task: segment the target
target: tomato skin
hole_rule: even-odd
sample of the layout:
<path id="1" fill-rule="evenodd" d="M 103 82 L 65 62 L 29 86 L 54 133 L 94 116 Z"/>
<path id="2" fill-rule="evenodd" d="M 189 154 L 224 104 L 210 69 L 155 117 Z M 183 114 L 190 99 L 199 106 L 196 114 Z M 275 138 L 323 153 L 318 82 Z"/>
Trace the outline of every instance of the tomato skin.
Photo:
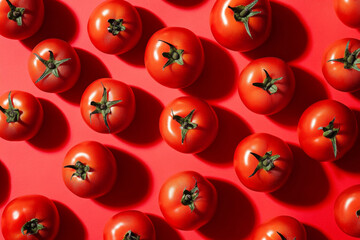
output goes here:
<path id="1" fill-rule="evenodd" d="M 123 240 L 126 233 L 130 230 L 139 236 L 141 240 L 156 240 L 155 234 L 155 230 L 153 225 L 151 221 L 147 215 L 141 212 L 133 210 L 126 211 L 121 212 L 113 216 L 106 224 L 104 229 L 103 238 L 105 240 Z"/>
<path id="2" fill-rule="evenodd" d="M 333 2 L 335 11 L 338 17 L 341 21 L 342 22 L 349 27 L 354 28 L 360 28 L 360 2 L 356 0 L 334 0 Z"/>
<path id="3" fill-rule="evenodd" d="M 37 87 L 41 90 L 46 92 L 55 93 L 65 92 L 74 86 L 79 78 L 81 70 L 80 60 L 76 52 L 71 45 L 64 41 L 59 39 L 46 39 L 38 44 L 32 51 L 28 60 L 28 69 L 30 77 L 35 85 Z M 33 54 L 36 53 L 45 60 L 48 60 L 50 56 L 49 50 L 54 53 L 55 60 L 60 60 L 64 59 L 71 58 L 69 61 L 65 62 L 58 67 L 59 77 L 57 77 L 53 74 L 48 75 L 48 76 L 36 83 L 35 83 L 38 79 L 44 72 L 46 70 L 46 66 Z"/>
<path id="4" fill-rule="evenodd" d="M 169 224 L 177 229 L 186 230 L 196 230 L 210 221 L 215 212 L 217 204 L 217 193 L 215 188 L 208 180 L 198 173 L 193 171 L 184 171 L 176 174 L 167 179 L 160 189 L 159 198 L 159 205 L 162 213 Z M 181 201 L 184 189 L 191 190 L 195 184 L 195 178 L 199 189 L 199 195 L 195 202 L 195 209 L 191 213 L 190 207 L 182 204 Z"/>
<path id="5" fill-rule="evenodd" d="M 295 80 L 294 75 L 290 67 L 281 59 L 273 57 L 267 57 L 265 58 L 261 58 L 253 61 L 246 66 L 241 73 L 238 80 L 238 89 L 240 97 L 245 106 L 252 111 L 259 114 L 269 115 L 277 113 L 286 107 L 292 99 L 295 89 Z M 272 79 L 282 78 L 281 80 L 274 82 L 278 89 L 276 93 L 270 95 L 267 91 L 259 87 L 253 86 L 253 83 L 263 83 L 266 76 L 264 69 L 267 71 Z"/>
<path id="6" fill-rule="evenodd" d="M 354 237 L 360 237 L 360 231 L 359 218 L 356 212 L 360 210 L 360 185 L 355 185 L 348 188 L 341 193 L 337 198 L 335 202 L 334 209 L 334 213 L 336 222 L 339 228 L 345 233 Z"/>
<path id="7" fill-rule="evenodd" d="M 114 157 L 110 150 L 109 150 L 103 145 L 94 141 L 86 141 L 78 144 L 71 148 L 67 153 L 64 159 L 62 171 L 63 181 L 70 191 L 82 198 L 97 198 L 109 192 L 112 188 L 115 182 L 117 169 L 116 162 Z M 78 161 L 90 167 L 90 171 L 87 174 L 86 180 L 82 180 L 81 178 L 76 176 L 72 177 L 76 170 L 69 168 L 64 168 L 64 166 L 71 165 L 75 165 L 77 161 Z"/>
<path id="8" fill-rule="evenodd" d="M 55 239 L 59 229 L 59 215 L 57 209 L 55 205 L 51 200 L 46 197 L 39 195 L 25 195 L 12 200 L 5 208 L 2 215 L 1 227 L 3 236 L 5 240 L 36 240 L 40 239 L 45 240 L 50 240 Z M 23 235 L 21 231 L 22 225 L 34 218 L 40 219 L 39 223 L 46 227 L 46 230 L 39 230 L 38 234 L 32 235 Z"/>
<path id="9" fill-rule="evenodd" d="M 19 109 L 20 113 L 20 120 L 17 122 L 7 123 L 7 118 L 4 113 L 0 112 L 0 137 L 6 140 L 11 141 L 19 141 L 28 140 L 35 136 L 39 130 L 42 124 L 43 120 L 43 110 L 39 100 L 29 93 L 15 90 L 16 91 L 11 91 L 11 100 L 14 108 Z M 9 105 L 8 99 L 9 91 L 0 96 L 0 104 L 3 108 L 8 109 Z"/>
<path id="10" fill-rule="evenodd" d="M 263 44 L 270 35 L 271 27 L 271 9 L 269 0 L 259 0 L 252 10 L 254 11 L 261 11 L 261 13 L 249 18 L 249 28 L 253 38 L 251 38 L 247 32 L 243 23 L 235 20 L 233 11 L 227 7 L 229 6 L 233 7 L 241 5 L 247 5 L 254 1 L 252 0 L 217 0 L 212 9 L 210 15 L 210 25 L 212 33 L 217 42 L 224 47 L 235 51 L 246 52 L 254 49 Z"/>
<path id="11" fill-rule="evenodd" d="M 180 97 L 174 100 L 165 107 L 160 115 L 159 126 L 161 136 L 171 147 L 178 151 L 185 153 L 197 153 L 206 149 L 213 142 L 217 135 L 218 129 L 218 119 L 216 114 L 210 105 L 204 101 L 198 98 L 188 96 L 186 97 Z M 181 143 L 182 138 L 181 133 L 180 124 L 172 119 L 171 110 L 177 115 L 184 117 L 190 113 L 194 108 L 195 110 L 191 121 L 199 125 L 198 127 L 187 132 L 184 143 Z"/>
<path id="12" fill-rule="evenodd" d="M 93 11 L 90 16 L 87 27 L 88 33 L 91 41 L 96 48 L 104 53 L 118 55 L 127 52 L 136 46 L 142 34 L 142 23 L 139 15 L 135 7 L 130 4 L 129 2 L 121 0 L 107 0 L 98 5 Z M 107 30 L 110 25 L 108 22 L 109 19 L 123 19 L 123 25 L 126 29 L 115 36 Z"/>
<path id="13" fill-rule="evenodd" d="M 21 40 L 29 37 L 33 35 L 38 31 L 41 26 L 43 22 L 44 16 L 44 7 L 43 0 L 10 0 L 11 3 L 16 7 L 26 8 L 24 14 L 22 18 L 22 26 L 18 26 L 16 22 L 12 20 L 8 19 L 7 15 L 10 10 L 10 8 L 6 0 L 0 0 L 0 23 L 1 21 L 0 30 L 0 35 L 10 39 L 14 39 Z"/>
<path id="14" fill-rule="evenodd" d="M 91 116 L 91 123 L 90 120 L 90 113 L 94 111 L 95 107 L 90 104 L 92 100 L 93 101 L 100 102 L 103 94 L 103 88 L 101 82 L 107 90 L 108 94 L 108 100 L 110 101 L 119 100 L 123 101 L 111 107 L 111 112 L 107 115 L 107 119 L 110 129 L 110 133 L 117 133 L 123 130 L 130 125 L 134 117 L 135 113 L 135 97 L 131 87 L 124 83 L 110 78 L 103 78 L 95 81 L 88 86 L 84 92 L 81 99 L 80 106 L 82 116 L 87 125 L 94 130 L 101 133 L 109 133 L 109 132 L 104 122 L 104 120 L 101 114 L 95 114 Z"/>
<path id="15" fill-rule="evenodd" d="M 355 50 L 360 48 L 360 40 L 355 39 L 351 38 L 345 38 L 336 41 L 329 46 L 326 50 L 323 57 L 322 62 L 322 71 L 325 78 L 330 85 L 336 89 L 340 91 L 348 92 L 352 92 L 360 90 L 360 72 L 353 69 L 345 69 L 343 63 L 333 61 L 327 62 L 331 59 L 336 59 L 344 57 L 345 49 L 348 41 L 350 41 L 349 48 L 350 52 L 354 52 Z M 360 67 L 360 63 L 356 66 Z"/>
<path id="16" fill-rule="evenodd" d="M 204 51 L 200 39 L 191 31 L 185 28 L 177 27 L 167 27 L 155 32 L 148 42 L 145 52 L 145 66 L 150 74 L 156 81 L 165 86 L 171 88 L 183 88 L 192 84 L 200 75 L 204 66 Z M 170 47 L 165 43 L 158 41 L 161 40 L 172 44 L 178 49 L 184 50 L 183 59 L 184 65 L 174 63 L 164 68 L 163 68 L 168 59 L 161 54 L 164 52 L 169 52 Z"/>
<path id="17" fill-rule="evenodd" d="M 357 135 L 357 122 L 354 114 L 348 107 L 341 103 L 334 100 L 323 100 L 315 103 L 306 109 L 299 120 L 297 132 L 298 132 L 298 136 L 301 147 L 308 156 L 319 161 L 333 161 L 339 159 L 349 151 L 356 141 Z M 334 124 L 335 128 L 340 128 L 340 130 L 336 137 L 338 152 L 336 159 L 335 158 L 332 145 L 331 140 L 323 136 L 323 131 L 317 128 L 327 126 L 335 116 L 335 122 Z"/>
<path id="18" fill-rule="evenodd" d="M 255 133 L 242 140 L 237 147 L 234 156 L 234 167 L 239 180 L 248 188 L 255 191 L 268 192 L 272 192 L 278 189 L 285 184 L 292 170 L 294 164 L 293 155 L 287 144 L 279 138 L 269 134 L 263 133 Z M 274 163 L 275 167 L 268 171 L 261 169 L 253 176 L 249 177 L 254 171 L 259 163 L 257 159 L 249 153 L 253 152 L 263 157 L 267 151 L 272 151 L 272 155 L 281 155 Z"/>
<path id="19" fill-rule="evenodd" d="M 256 228 L 253 234 L 253 240 L 281 240 L 281 238 L 277 232 L 281 233 L 287 240 L 293 240 L 296 236 L 296 240 L 307 240 L 306 232 L 304 227 L 299 221 L 292 217 L 288 216 L 278 216 L 264 223 Z"/>

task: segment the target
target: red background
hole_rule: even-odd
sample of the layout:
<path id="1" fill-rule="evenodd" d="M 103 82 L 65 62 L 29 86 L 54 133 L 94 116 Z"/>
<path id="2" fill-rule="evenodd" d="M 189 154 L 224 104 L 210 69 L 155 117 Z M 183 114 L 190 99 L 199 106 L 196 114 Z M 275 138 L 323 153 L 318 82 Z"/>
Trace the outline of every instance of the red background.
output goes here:
<path id="1" fill-rule="evenodd" d="M 321 58 L 326 47 L 335 40 L 346 37 L 359 37 L 359 31 L 347 27 L 340 22 L 334 13 L 331 0 L 312 1 L 308 0 L 279 0 L 271 2 L 273 14 L 273 30 L 267 42 L 258 49 L 244 54 L 227 50 L 217 44 L 211 34 L 208 19 L 214 0 L 130 0 L 139 12 L 144 24 L 144 35 L 136 49 L 121 56 L 107 55 L 97 50 L 91 43 L 87 34 L 87 21 L 91 12 L 101 1 L 44 0 L 46 13 L 44 25 L 36 35 L 24 41 L 11 40 L 0 37 L 0 72 L 1 94 L 14 89 L 27 91 L 40 98 L 45 112 L 45 122 L 39 134 L 32 140 L 25 142 L 10 142 L 0 139 L 0 201 L 1 213 L 8 200 L 27 194 L 42 194 L 55 201 L 61 216 L 61 228 L 58 239 L 101 239 L 104 224 L 115 213 L 129 209 L 138 209 L 149 214 L 155 225 L 158 239 L 250 239 L 250 234 L 255 226 L 280 214 L 291 215 L 304 223 L 310 240 L 334 239 L 338 240 L 355 239 L 344 234 L 336 225 L 333 215 L 333 205 L 338 194 L 347 187 L 360 182 L 359 139 L 351 152 L 338 162 L 321 164 L 307 157 L 298 145 L 296 126 L 299 117 L 306 107 L 321 99 L 330 98 L 344 103 L 352 109 L 360 122 L 360 93 L 343 93 L 331 88 L 324 79 L 321 72 Z M 206 60 L 204 72 L 195 84 L 183 90 L 170 89 L 160 85 L 150 77 L 143 65 L 143 53 L 147 39 L 155 31 L 164 26 L 180 26 L 188 28 L 199 36 L 204 47 Z M 241 185 L 232 166 L 232 156 L 237 143 L 252 132 L 264 132 L 276 135 L 287 141 L 294 153 L 296 162 L 294 171 L 287 184 L 277 192 L 270 194 L 252 192 Z M 219 192 L 219 206 L 212 222 L 197 231 L 175 231 L 162 220 L 157 201 L 160 185 L 170 176 L 182 170 L 195 170 L 209 178 Z M 185 95 L 199 96 L 211 103 L 219 117 L 219 134 L 214 144 L 204 152 L 194 155 L 176 152 L 161 139 L 158 129 L 158 118 L 163 107 L 173 99 Z M 250 60 L 266 56 L 279 57 L 289 62 L 295 74 L 297 84 L 294 98 L 288 107 L 277 115 L 267 117 L 250 112 L 241 102 L 234 84 L 239 73 Z M 115 188 L 109 195 L 96 200 L 82 199 L 71 193 L 64 185 L 61 174 L 62 161 L 68 149 L 78 143 L 87 140 L 96 140 L 108 146 L 117 158 L 119 175 Z M 132 86 L 136 97 L 137 114 L 133 123 L 126 131 L 117 135 L 105 135 L 94 132 L 82 120 L 79 108 L 79 100 L 85 87 L 97 78 L 111 76 Z M 27 62 L 31 49 L 40 41 L 50 37 L 57 37 L 68 41 L 74 46 L 81 60 L 82 71 L 79 83 L 71 90 L 62 94 L 45 93 L 36 88 L 28 76 Z"/>

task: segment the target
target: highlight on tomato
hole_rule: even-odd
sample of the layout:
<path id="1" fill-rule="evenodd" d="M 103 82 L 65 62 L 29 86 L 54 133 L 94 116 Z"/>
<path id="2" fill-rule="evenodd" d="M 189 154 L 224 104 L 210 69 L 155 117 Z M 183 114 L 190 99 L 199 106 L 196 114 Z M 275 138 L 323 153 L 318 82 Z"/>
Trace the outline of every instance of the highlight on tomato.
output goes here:
<path id="1" fill-rule="evenodd" d="M 360 28 L 360 10 L 359 12 L 360 6 L 360 2 L 357 0 L 333 0 L 333 5 L 337 16 L 341 21 L 341 22 L 349 27 L 353 28 L 358 29 Z"/>

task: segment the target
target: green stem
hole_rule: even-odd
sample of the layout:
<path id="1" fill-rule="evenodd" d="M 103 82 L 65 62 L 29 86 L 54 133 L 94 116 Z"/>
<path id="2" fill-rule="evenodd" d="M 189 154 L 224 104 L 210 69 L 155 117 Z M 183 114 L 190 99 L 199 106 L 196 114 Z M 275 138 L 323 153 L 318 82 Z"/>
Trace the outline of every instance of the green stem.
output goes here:
<path id="1" fill-rule="evenodd" d="M 269 94 L 271 95 L 277 92 L 278 88 L 274 83 L 284 78 L 282 77 L 274 79 L 271 78 L 268 72 L 264 69 L 262 70 L 266 73 L 266 77 L 263 81 L 262 83 L 253 83 L 252 85 L 260 88 L 264 90 Z"/>
<path id="2" fill-rule="evenodd" d="M 170 51 L 168 52 L 163 52 L 162 55 L 164 57 L 168 59 L 168 60 L 163 67 L 163 70 L 168 66 L 174 63 L 176 63 L 180 65 L 182 65 L 184 64 L 183 59 L 184 50 L 180 49 L 178 49 L 173 45 L 172 44 L 162 40 L 157 40 L 166 44 L 170 47 Z"/>
<path id="3" fill-rule="evenodd" d="M 123 240 L 140 240 L 140 235 L 139 235 L 135 233 L 130 230 L 124 235 L 124 236 Z"/>
<path id="4" fill-rule="evenodd" d="M 330 121 L 328 126 L 324 127 L 319 127 L 318 130 L 322 130 L 323 132 L 323 136 L 331 140 L 332 145 L 335 158 L 337 157 L 338 150 L 337 149 L 336 135 L 339 133 L 340 129 L 341 128 L 334 128 L 334 126 L 335 116 L 332 121 Z"/>
<path id="5" fill-rule="evenodd" d="M 66 168 L 70 168 L 75 170 L 75 173 L 72 174 L 71 179 L 75 176 L 81 178 L 82 180 L 86 180 L 87 176 L 87 174 L 90 170 L 90 167 L 79 161 L 77 161 L 75 165 L 67 165 L 63 167 Z"/>
<path id="6" fill-rule="evenodd" d="M 360 51 L 360 48 L 355 50 L 354 52 L 350 52 L 349 47 L 350 43 L 350 39 L 347 43 L 344 54 L 344 56 L 343 58 L 331 59 L 327 61 L 329 62 L 333 61 L 335 62 L 339 62 L 344 64 L 344 68 L 347 69 L 353 69 L 357 71 L 360 71 L 360 68 L 356 65 L 359 64 L 360 64 L 360 59 L 358 59 Z"/>
<path id="7" fill-rule="evenodd" d="M 18 26 L 22 26 L 22 18 L 24 14 L 25 10 L 25 8 L 22 8 L 14 6 L 9 0 L 6 0 L 7 3 L 10 8 L 10 10 L 7 15 L 8 19 L 9 19 L 16 22 Z"/>
<path id="8" fill-rule="evenodd" d="M 114 36 L 118 35 L 121 31 L 125 31 L 126 29 L 126 28 L 123 24 L 123 19 L 109 19 L 108 22 L 110 25 L 107 29 L 109 33 L 110 33 Z"/>
<path id="9" fill-rule="evenodd" d="M 11 98 L 11 90 L 8 95 L 8 103 L 9 107 L 10 108 L 6 109 L 1 106 L 0 107 L 0 111 L 5 114 L 7 123 L 11 123 L 18 122 L 20 118 L 20 110 L 15 108 L 14 107 Z"/>
<path id="10" fill-rule="evenodd" d="M 25 235 L 34 235 L 38 233 L 41 229 L 42 230 L 46 228 L 41 224 L 40 223 L 39 224 L 40 220 L 36 218 L 34 218 L 24 224 L 21 229 L 22 234 Z"/>
<path id="11" fill-rule="evenodd" d="M 259 163 L 253 172 L 249 177 L 251 177 L 255 175 L 260 169 L 262 169 L 266 171 L 269 171 L 275 167 L 274 163 L 279 157 L 280 159 L 280 155 L 273 155 L 272 157 L 272 151 L 267 151 L 264 156 L 261 156 L 255 153 L 251 152 L 249 153 L 252 155 L 257 159 Z"/>
<path id="12" fill-rule="evenodd" d="M 199 195 L 199 189 L 197 184 L 197 180 L 195 178 L 195 184 L 193 188 L 190 191 L 185 188 L 183 192 L 183 197 L 182 195 L 181 203 L 185 206 L 189 206 L 191 210 L 191 212 L 193 212 L 195 208 L 195 202 Z"/>
<path id="13" fill-rule="evenodd" d="M 171 110 L 171 112 L 173 120 L 174 120 L 180 124 L 181 133 L 182 137 L 181 142 L 183 144 L 185 140 L 187 134 L 189 130 L 191 130 L 197 128 L 198 124 L 191 122 L 193 114 L 194 114 L 195 110 L 194 108 L 187 116 L 183 118 L 183 117 L 174 114 L 173 110 Z"/>

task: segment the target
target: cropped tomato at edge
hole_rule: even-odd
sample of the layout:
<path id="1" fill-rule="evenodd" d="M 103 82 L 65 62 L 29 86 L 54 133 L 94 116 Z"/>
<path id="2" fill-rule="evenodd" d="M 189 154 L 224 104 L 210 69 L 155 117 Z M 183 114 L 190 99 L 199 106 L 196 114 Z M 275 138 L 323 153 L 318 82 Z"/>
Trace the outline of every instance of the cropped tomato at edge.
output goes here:
<path id="1" fill-rule="evenodd" d="M 333 3 L 335 11 L 338 17 L 343 23 L 349 27 L 359 29 L 360 27 L 360 10 L 359 12 L 360 6 L 360 1 L 356 0 L 334 0 Z"/>

